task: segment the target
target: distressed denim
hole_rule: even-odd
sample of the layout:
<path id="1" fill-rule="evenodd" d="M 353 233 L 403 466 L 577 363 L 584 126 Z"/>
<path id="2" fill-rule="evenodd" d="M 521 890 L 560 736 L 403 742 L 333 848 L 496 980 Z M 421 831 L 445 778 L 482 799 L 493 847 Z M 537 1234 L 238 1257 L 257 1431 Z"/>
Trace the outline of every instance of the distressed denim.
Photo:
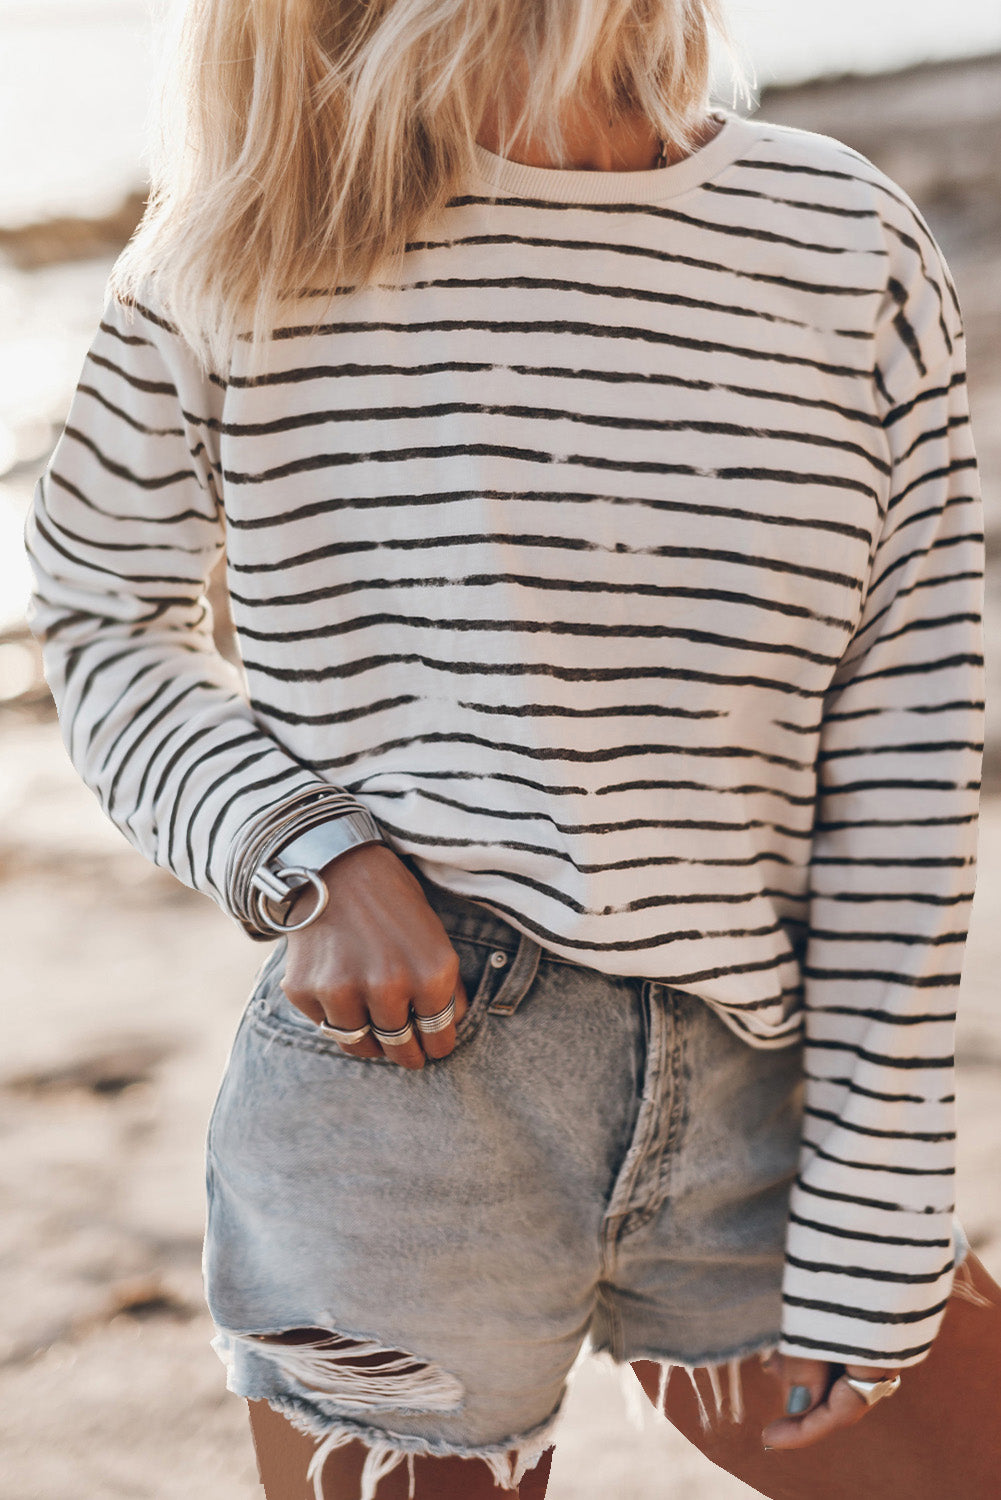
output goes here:
<path id="1" fill-rule="evenodd" d="M 698 998 L 659 982 L 611 976 L 550 956 L 488 909 L 423 882 L 456 950 L 470 1003 L 453 1054 L 412 1073 L 386 1061 L 350 1058 L 287 1000 L 281 988 L 285 944 L 279 942 L 259 973 L 228 1058 L 208 1130 L 204 1286 L 230 1391 L 265 1401 L 321 1441 L 310 1470 L 318 1497 L 325 1453 L 356 1437 L 370 1448 L 363 1495 L 374 1496 L 380 1476 L 412 1454 L 480 1456 L 509 1489 L 550 1444 L 570 1373 L 583 1350 L 605 1351 L 617 1362 L 652 1358 L 663 1366 L 710 1366 L 719 1408 L 718 1367 L 729 1365 L 731 1409 L 739 1408 L 738 1360 L 778 1344 L 788 1192 L 797 1168 L 802 1116 L 802 1044 L 762 1051 L 745 1044 Z M 327 1330 L 350 1343 L 264 1344 L 259 1336 L 306 1329 Z M 397 1350 L 396 1361 L 367 1368 L 349 1360 Z"/>

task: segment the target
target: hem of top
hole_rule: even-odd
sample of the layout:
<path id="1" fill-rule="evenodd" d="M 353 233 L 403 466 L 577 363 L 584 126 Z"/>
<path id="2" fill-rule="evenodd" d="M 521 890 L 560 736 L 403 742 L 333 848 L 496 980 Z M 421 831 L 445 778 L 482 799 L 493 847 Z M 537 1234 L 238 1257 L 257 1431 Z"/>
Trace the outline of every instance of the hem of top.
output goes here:
<path id="1" fill-rule="evenodd" d="M 855 1364 L 896 1371 L 917 1367 L 926 1360 L 934 1345 L 932 1338 L 920 1352 L 902 1357 L 889 1353 L 884 1354 L 873 1350 L 861 1349 L 853 1353 L 847 1346 L 834 1350 L 826 1349 L 807 1340 L 801 1341 L 783 1338 L 779 1342 L 776 1352 L 785 1358 L 814 1361 L 833 1364 L 843 1367 Z"/>
<path id="2" fill-rule="evenodd" d="M 711 115 L 723 121 L 722 129 L 708 143 L 680 161 L 661 167 L 636 171 L 569 170 L 534 166 L 503 158 L 474 142 L 475 164 L 473 180 L 489 188 L 493 196 L 511 196 L 574 204 L 654 203 L 673 198 L 703 186 L 736 161 L 740 154 L 760 134 L 761 125 L 724 108 L 714 108 Z"/>

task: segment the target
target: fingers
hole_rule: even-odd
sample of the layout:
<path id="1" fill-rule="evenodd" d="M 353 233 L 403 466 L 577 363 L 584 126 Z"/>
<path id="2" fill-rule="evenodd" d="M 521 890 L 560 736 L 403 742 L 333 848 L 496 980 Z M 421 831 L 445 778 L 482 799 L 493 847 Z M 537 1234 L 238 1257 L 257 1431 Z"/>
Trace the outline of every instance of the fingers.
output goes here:
<path id="1" fill-rule="evenodd" d="M 457 1025 L 468 1008 L 466 994 L 460 976 L 457 956 L 452 949 L 449 960 L 427 985 L 414 996 L 413 1005 L 418 1032 L 426 1056 L 430 1059 L 440 1059 L 448 1055 L 455 1047 Z M 443 1025 L 450 1007 L 453 1012 L 452 1019 Z"/>
<path id="2" fill-rule="evenodd" d="M 785 1418 L 766 1427 L 763 1434 L 764 1443 L 771 1448 L 791 1450 L 807 1447 L 834 1432 L 853 1426 L 864 1417 L 869 1409 L 861 1398 L 840 1379 L 835 1382 L 826 1398 L 800 1418 Z"/>
<path id="3" fill-rule="evenodd" d="M 308 992 L 296 987 L 286 974 L 280 985 L 288 1000 L 317 1026 L 325 1022 L 341 1031 L 350 1033 L 361 1029 L 370 1024 L 369 1010 L 359 989 L 345 987 L 328 995 L 325 1004 Z M 382 1048 L 370 1032 L 357 1043 L 337 1042 L 342 1051 L 352 1056 L 371 1059 L 382 1056 Z"/>
<path id="4" fill-rule="evenodd" d="M 323 1023 L 347 1033 L 371 1026 L 370 1034 L 352 1044 L 335 1039 L 345 1054 L 360 1058 L 385 1057 L 399 1066 L 419 1071 L 428 1059 L 437 1060 L 448 1056 L 456 1045 L 456 1027 L 468 1009 L 468 999 L 458 971 L 458 959 L 453 950 L 451 960 L 412 998 L 410 992 L 413 982 L 403 975 L 367 993 L 360 988 L 343 988 L 327 994 L 323 1000 L 290 988 L 286 979 L 281 985 L 291 1002 L 317 1025 Z M 452 1018 L 426 1032 L 418 1025 L 418 1018 L 443 1021 L 451 1008 Z"/>
<path id="5" fill-rule="evenodd" d="M 387 1060 L 409 1070 L 420 1070 L 425 1064 L 425 1054 L 411 1014 L 411 980 L 405 973 L 383 981 L 382 985 L 368 992 L 368 1014 L 373 1030 L 373 1036 Z"/>
<path id="6" fill-rule="evenodd" d="M 786 1415 L 765 1427 L 762 1436 L 766 1448 L 790 1450 L 805 1448 L 834 1432 L 853 1426 L 865 1416 L 870 1408 L 838 1373 L 841 1367 L 834 1367 L 824 1362 L 774 1355 L 764 1364 L 780 1381 Z M 863 1378 L 878 1378 L 887 1372 L 874 1370 Z M 852 1373 L 862 1376 L 861 1367 L 852 1366 Z"/>
<path id="7" fill-rule="evenodd" d="M 324 874 L 329 888 L 338 885 L 320 919 L 289 935 L 283 989 L 289 1000 L 314 1022 L 350 1032 L 371 1024 L 372 1032 L 359 1042 L 337 1043 L 346 1054 L 362 1058 L 383 1057 L 404 1068 L 421 1069 L 427 1060 L 444 1059 L 456 1046 L 456 1028 L 468 1006 L 460 980 L 458 957 L 445 929 L 416 878 L 385 846 L 365 846 L 334 862 Z M 344 867 L 350 859 L 356 861 L 347 880 Z M 445 1013 L 454 995 L 454 1017 Z M 426 1022 L 424 1031 L 417 1024 L 418 1018 Z"/>

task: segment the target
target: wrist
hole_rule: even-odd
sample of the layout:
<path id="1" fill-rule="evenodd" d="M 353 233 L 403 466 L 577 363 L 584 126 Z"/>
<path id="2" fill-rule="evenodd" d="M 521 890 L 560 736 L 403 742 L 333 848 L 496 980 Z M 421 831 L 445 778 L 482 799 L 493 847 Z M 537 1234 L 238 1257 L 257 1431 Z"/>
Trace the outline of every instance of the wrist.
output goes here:
<path id="1" fill-rule="evenodd" d="M 379 841 L 383 837 L 369 810 L 347 790 L 328 784 L 301 788 L 271 805 L 264 814 L 247 821 L 235 836 L 227 858 L 225 881 L 227 906 L 249 935 L 265 941 L 290 931 L 286 912 L 292 896 L 308 886 L 315 892 L 316 917 L 329 897 L 318 871 L 358 843 Z"/>
<path id="2" fill-rule="evenodd" d="M 330 900 L 323 915 L 327 915 L 333 907 L 335 900 L 340 901 L 348 888 L 348 884 L 364 878 L 367 873 L 367 862 L 392 853 L 392 847 L 383 836 L 381 840 L 355 845 L 327 862 L 316 872 L 327 889 Z M 292 892 L 285 910 L 285 921 L 304 914 L 315 905 L 314 887 L 307 884 Z M 318 914 L 314 920 L 318 922 L 323 918 Z M 365 869 L 357 868 L 364 865 Z"/>
<path id="3" fill-rule="evenodd" d="M 329 898 L 328 876 L 339 861 L 357 848 L 384 843 L 381 831 L 368 809 L 359 804 L 295 833 L 268 852 L 253 875 L 251 906 L 254 917 L 277 933 L 294 931 L 310 925 L 322 916 Z"/>

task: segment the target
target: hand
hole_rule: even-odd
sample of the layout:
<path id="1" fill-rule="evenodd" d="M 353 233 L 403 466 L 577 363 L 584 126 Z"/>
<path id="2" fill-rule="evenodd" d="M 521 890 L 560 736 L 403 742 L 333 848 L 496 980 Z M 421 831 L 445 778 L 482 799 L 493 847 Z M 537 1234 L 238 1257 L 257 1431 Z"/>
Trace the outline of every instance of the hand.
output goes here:
<path id="1" fill-rule="evenodd" d="M 764 1445 L 777 1450 L 790 1450 L 808 1447 L 829 1434 L 854 1425 L 872 1409 L 841 1377 L 844 1372 L 858 1379 L 872 1380 L 893 1377 L 897 1370 L 854 1364 L 845 1366 L 775 1354 L 764 1363 L 764 1367 L 780 1379 L 784 1405 L 793 1386 L 805 1387 L 809 1394 L 809 1404 L 801 1414 L 782 1418 L 767 1425 L 762 1434 Z"/>
<path id="2" fill-rule="evenodd" d="M 351 850 L 330 863 L 322 873 L 330 894 L 325 912 L 315 923 L 288 935 L 286 967 L 281 986 L 290 1002 L 317 1025 L 325 1019 L 338 1028 L 352 1031 L 370 1022 L 382 1030 L 397 1030 L 411 1018 L 411 1007 L 422 1016 L 440 1012 L 455 993 L 455 1021 L 447 1029 L 424 1036 L 418 1031 L 405 1045 L 383 1049 L 373 1035 L 341 1050 L 363 1059 L 384 1056 L 408 1069 L 422 1069 L 426 1060 L 445 1057 L 455 1048 L 456 1025 L 468 1008 L 455 950 L 417 880 L 387 844 L 367 844 Z M 294 920 L 294 903 L 285 920 Z"/>

